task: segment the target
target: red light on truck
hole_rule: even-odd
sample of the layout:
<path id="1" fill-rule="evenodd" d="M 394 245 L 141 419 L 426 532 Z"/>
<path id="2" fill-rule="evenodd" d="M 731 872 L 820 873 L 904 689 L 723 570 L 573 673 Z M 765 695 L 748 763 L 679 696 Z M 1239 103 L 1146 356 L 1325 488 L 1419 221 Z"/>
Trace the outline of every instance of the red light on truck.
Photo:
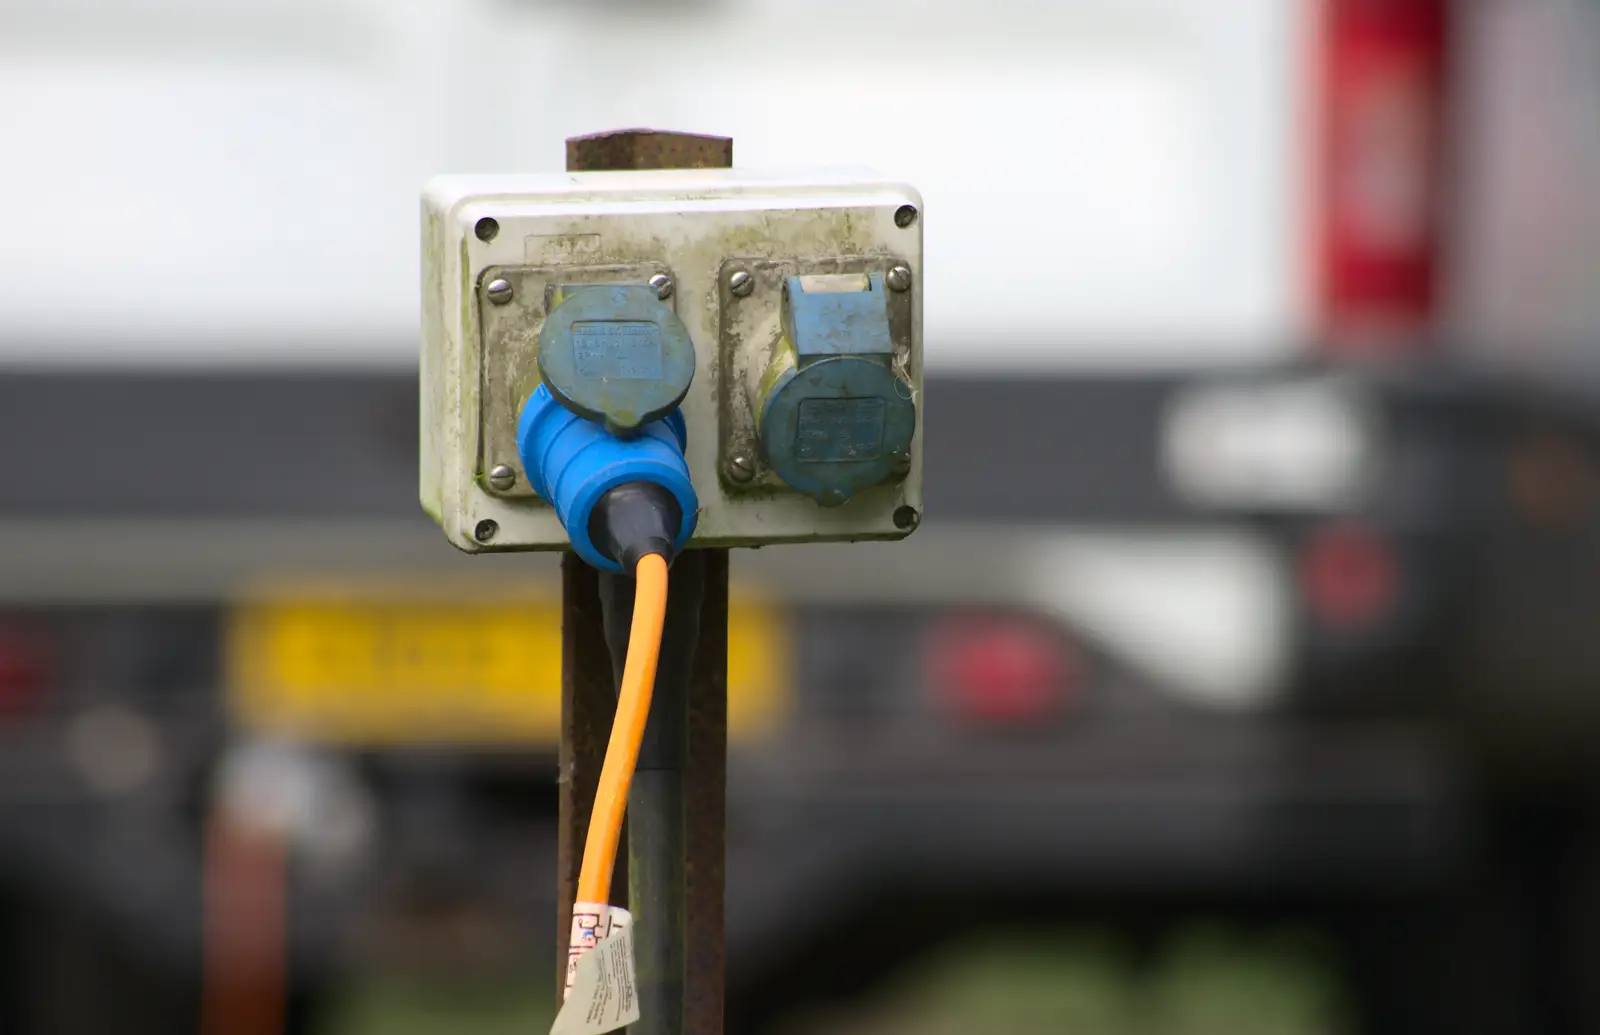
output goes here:
<path id="1" fill-rule="evenodd" d="M 0 722 L 17 718 L 36 710 L 49 681 L 51 665 L 48 649 L 37 632 L 22 628 L 0 627 Z"/>
<path id="2" fill-rule="evenodd" d="M 933 629 L 927 661 L 927 681 L 944 709 L 963 720 L 1000 724 L 1032 720 L 1058 713 L 1068 702 L 1080 679 L 1082 664 L 1079 654 L 1060 632 L 1037 619 L 1025 618 L 967 617 L 954 619 Z"/>
<path id="3" fill-rule="evenodd" d="M 1389 544 L 1373 530 L 1362 524 L 1351 522 L 1333 524 L 1314 531 L 1303 547 L 1300 570 L 1304 596 L 1311 615 L 1327 628 L 1349 631 L 1371 626 L 1384 617 L 1392 608 L 1399 581 L 1398 567 Z"/>

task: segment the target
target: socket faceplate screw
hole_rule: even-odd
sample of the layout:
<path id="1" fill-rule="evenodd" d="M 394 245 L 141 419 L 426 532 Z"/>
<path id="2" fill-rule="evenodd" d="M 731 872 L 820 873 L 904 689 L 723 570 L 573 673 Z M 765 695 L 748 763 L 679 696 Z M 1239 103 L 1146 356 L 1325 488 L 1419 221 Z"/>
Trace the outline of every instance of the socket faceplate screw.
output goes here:
<path id="1" fill-rule="evenodd" d="M 739 483 L 747 483 L 753 479 L 755 472 L 754 464 L 749 457 L 742 455 L 736 455 L 727 462 L 727 474 L 730 480 Z"/>

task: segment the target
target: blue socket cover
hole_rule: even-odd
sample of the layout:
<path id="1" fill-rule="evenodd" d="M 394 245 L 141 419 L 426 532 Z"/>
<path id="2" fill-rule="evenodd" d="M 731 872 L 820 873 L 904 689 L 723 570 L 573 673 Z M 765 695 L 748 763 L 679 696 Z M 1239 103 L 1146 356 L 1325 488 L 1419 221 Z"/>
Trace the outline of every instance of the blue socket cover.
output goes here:
<path id="1" fill-rule="evenodd" d="M 622 439 L 564 407 L 542 384 L 522 408 L 517 431 L 517 447 L 532 489 L 554 508 L 576 552 L 588 563 L 601 570 L 622 573 L 622 565 L 600 553 L 588 534 L 591 515 L 600 498 L 611 489 L 630 482 L 648 481 L 666 488 L 677 500 L 684 518 L 675 547 L 680 552 L 694 531 L 698 515 L 698 501 L 685 460 L 686 430 L 681 412 L 674 410 L 664 419 L 645 424 L 633 438 Z"/>
<path id="2" fill-rule="evenodd" d="M 760 385 L 758 403 L 759 437 L 769 463 L 784 482 L 826 506 L 840 506 L 861 490 L 902 474 L 915 432 L 916 410 L 910 385 L 893 370 L 893 348 L 882 274 L 873 274 L 862 289 L 806 291 L 806 278 L 790 277 L 785 288 L 782 342 Z M 833 287 L 844 278 L 826 278 Z"/>
<path id="3" fill-rule="evenodd" d="M 611 284 L 559 288 L 551 311 L 540 332 L 538 362 L 542 378 L 553 396 L 570 410 L 625 438 L 635 434 L 644 426 L 671 413 L 685 397 L 695 372 L 695 346 L 681 320 L 648 285 Z"/>

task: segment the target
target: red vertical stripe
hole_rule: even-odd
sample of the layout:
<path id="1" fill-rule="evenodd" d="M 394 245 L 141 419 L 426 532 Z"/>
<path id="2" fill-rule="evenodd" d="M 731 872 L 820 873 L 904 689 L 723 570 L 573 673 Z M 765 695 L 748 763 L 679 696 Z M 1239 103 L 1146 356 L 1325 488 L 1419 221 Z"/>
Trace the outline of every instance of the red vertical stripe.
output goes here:
<path id="1" fill-rule="evenodd" d="M 1447 0 L 1322 0 L 1322 34 L 1318 262 L 1322 328 L 1332 348 L 1342 352 L 1394 347 L 1396 343 L 1420 341 L 1436 315 L 1440 215 L 1444 164 L 1441 153 L 1446 66 Z"/>

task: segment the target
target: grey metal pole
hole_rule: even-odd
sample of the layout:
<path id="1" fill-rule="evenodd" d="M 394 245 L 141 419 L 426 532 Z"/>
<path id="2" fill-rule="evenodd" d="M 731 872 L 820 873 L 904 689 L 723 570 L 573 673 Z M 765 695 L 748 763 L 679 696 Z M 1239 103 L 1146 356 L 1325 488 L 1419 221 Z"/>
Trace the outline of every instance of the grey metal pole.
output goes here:
<path id="1" fill-rule="evenodd" d="M 686 948 L 686 864 L 687 851 L 684 776 L 687 761 L 689 704 L 704 592 L 704 557 L 692 551 L 679 559 L 672 569 L 666 621 L 649 717 L 628 801 L 628 898 L 634 917 L 633 930 L 641 1020 L 629 1028 L 633 1035 L 682 1035 L 684 1028 L 684 991 Z M 601 575 L 599 590 L 615 680 L 620 684 L 633 612 L 635 582 L 627 576 Z"/>

